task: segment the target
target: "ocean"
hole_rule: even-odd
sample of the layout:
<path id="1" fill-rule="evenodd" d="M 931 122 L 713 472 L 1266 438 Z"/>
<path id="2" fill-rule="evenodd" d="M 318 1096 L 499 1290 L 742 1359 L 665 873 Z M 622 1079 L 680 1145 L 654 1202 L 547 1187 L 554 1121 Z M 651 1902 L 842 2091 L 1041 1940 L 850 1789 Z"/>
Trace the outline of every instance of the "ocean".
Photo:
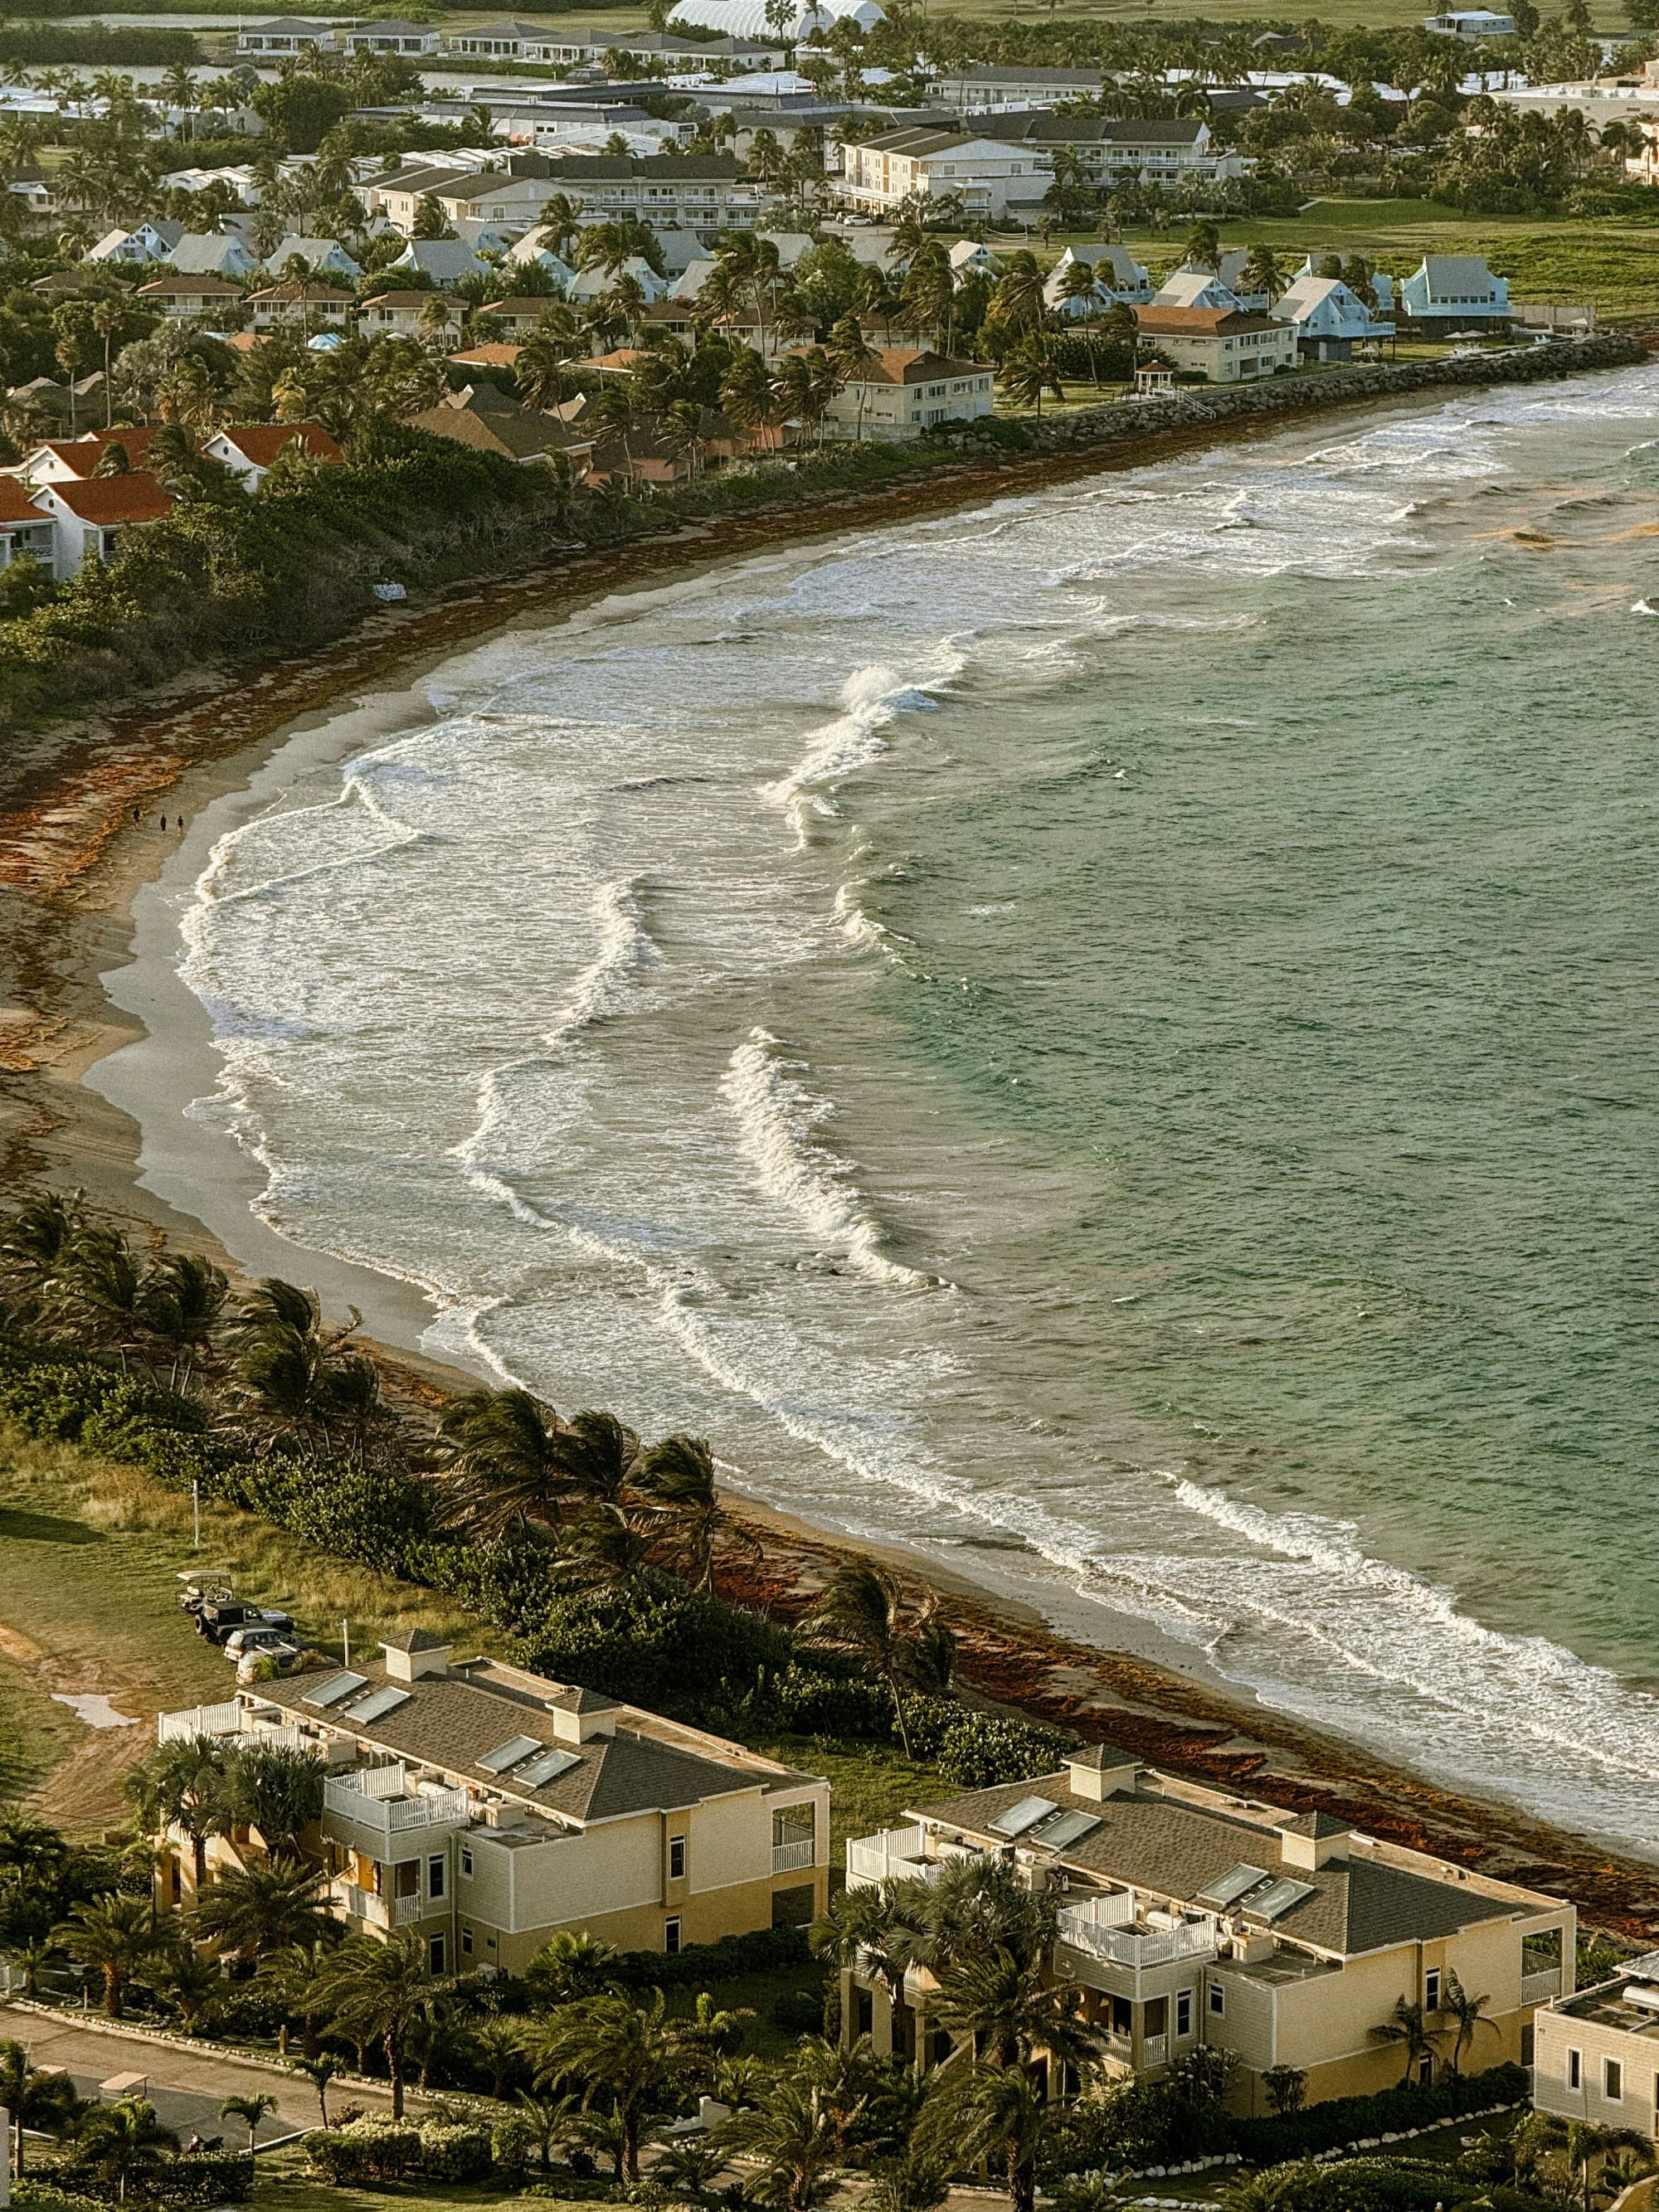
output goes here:
<path id="1" fill-rule="evenodd" d="M 899 1540 L 1109 1639 L 1127 1613 L 1266 1701 L 1437 1778 L 1659 1857 L 1658 1503 L 1651 1406 L 1659 1247 L 1659 958 L 1652 696 L 1659 586 L 1659 367 L 1309 423 L 1151 466 L 727 566 L 466 650 L 425 682 L 435 719 L 323 774 L 313 768 L 216 844 L 184 915 L 183 975 L 213 1021 L 223 1077 L 191 1111 L 261 1164 L 259 1213 L 289 1238 L 427 1287 L 437 1304 L 428 1346 L 576 1408 L 707 1436 L 748 1491 L 833 1527 Z"/>

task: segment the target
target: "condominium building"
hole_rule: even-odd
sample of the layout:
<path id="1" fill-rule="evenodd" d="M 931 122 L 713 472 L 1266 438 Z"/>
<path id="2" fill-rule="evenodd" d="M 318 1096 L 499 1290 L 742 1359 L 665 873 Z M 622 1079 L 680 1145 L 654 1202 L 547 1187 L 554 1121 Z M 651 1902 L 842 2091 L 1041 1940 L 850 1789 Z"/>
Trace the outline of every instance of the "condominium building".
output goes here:
<path id="1" fill-rule="evenodd" d="M 1538 2010 L 1534 2021 L 1534 2103 L 1540 2111 L 1597 2126 L 1629 2129 L 1659 2142 L 1659 1951 L 1630 1960 L 1613 1978 L 1558 1999 Z"/>
<path id="2" fill-rule="evenodd" d="M 1483 2020 L 1459 2058 L 1466 2069 L 1530 2059 L 1534 2008 L 1572 1989 L 1576 1916 L 1571 1904 L 1359 1832 L 1324 1814 L 1302 1814 L 1165 1775 L 1104 1744 L 1079 1753 L 1055 1773 L 965 1796 L 913 1814 L 910 1826 L 848 1843 L 848 1880 L 854 1884 L 902 1876 L 935 1883 L 953 1860 L 994 1855 L 1030 1886 L 1060 1894 L 1052 1976 L 1074 1986 L 1101 2037 L 1108 2070 L 1158 2079 L 1183 2054 L 1206 2045 L 1233 2055 L 1235 2100 L 1249 2112 L 1269 2108 L 1262 2079 L 1277 2066 L 1301 2069 L 1310 2101 L 1380 2090 L 1400 2077 L 1401 2050 L 1373 2032 L 1391 2021 L 1397 2003 L 1420 2004 L 1437 2048 L 1420 2063 L 1425 2079 L 1450 2056 L 1451 2018 L 1443 2007 L 1453 1979 L 1487 2001 Z M 843 1990 L 844 2030 L 926 2067 L 948 2056 L 952 2039 L 931 2016 L 938 1986 L 927 1971 L 910 1968 L 896 2002 L 878 1973 L 851 1970 Z"/>
<path id="3" fill-rule="evenodd" d="M 382 1644 L 379 1658 L 347 1668 L 324 1662 L 222 1704 L 161 1715 L 161 1741 L 205 1737 L 309 1752 L 325 1765 L 323 1812 L 301 1845 L 329 1871 L 331 1908 L 354 1930 L 418 1929 L 434 1972 L 477 1966 L 520 1973 L 552 1935 L 581 1929 L 620 1948 L 666 1951 L 812 1917 L 827 1900 L 829 1784 L 691 1726 L 483 1657 L 456 1661 L 449 1646 L 416 1631 Z M 187 1902 L 193 1881 L 192 1848 L 177 1830 L 164 1834 L 156 1898 L 161 1907 Z M 242 1827 L 207 1844 L 209 1877 L 264 1853 L 258 1833 Z"/>

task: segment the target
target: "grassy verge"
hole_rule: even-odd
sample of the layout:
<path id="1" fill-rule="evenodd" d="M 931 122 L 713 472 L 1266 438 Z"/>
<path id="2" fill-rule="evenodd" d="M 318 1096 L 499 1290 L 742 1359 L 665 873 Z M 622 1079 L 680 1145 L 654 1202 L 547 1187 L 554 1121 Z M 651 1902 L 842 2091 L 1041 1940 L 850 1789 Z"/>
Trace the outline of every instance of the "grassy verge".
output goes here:
<path id="1" fill-rule="evenodd" d="M 133 1469 L 112 1466 L 70 1447 L 33 1441 L 8 1425 L 0 1428 L 0 1725 L 28 1769 L 38 1808 L 76 1834 L 94 1833 L 123 1818 L 122 1774 L 152 1746 L 156 1712 L 228 1696 L 234 1670 L 220 1652 L 200 1638 L 178 1604 L 178 1571 L 204 1563 L 229 1571 L 240 1595 L 290 1611 L 323 1649 L 339 1650 L 341 1620 L 349 1620 L 355 1649 L 401 1628 L 419 1626 L 482 1650 L 501 1650 L 501 1637 L 436 1595 L 333 1559 L 252 1516 L 211 1502 L 202 1506 L 202 1552 L 193 1552 L 191 1502 Z M 95 1731 L 54 1695 L 101 1692 L 137 1726 Z"/>
<path id="2" fill-rule="evenodd" d="M 372 2189 L 328 2185 L 312 2174 L 301 2147 L 295 2145 L 258 2157 L 254 2203 L 264 2212 L 385 2212 L 387 2206 L 403 2199 L 421 2204 L 423 2212 L 577 2212 L 574 2205 L 565 2209 L 562 2200 L 526 2195 L 495 2184 L 383 2184 Z"/>

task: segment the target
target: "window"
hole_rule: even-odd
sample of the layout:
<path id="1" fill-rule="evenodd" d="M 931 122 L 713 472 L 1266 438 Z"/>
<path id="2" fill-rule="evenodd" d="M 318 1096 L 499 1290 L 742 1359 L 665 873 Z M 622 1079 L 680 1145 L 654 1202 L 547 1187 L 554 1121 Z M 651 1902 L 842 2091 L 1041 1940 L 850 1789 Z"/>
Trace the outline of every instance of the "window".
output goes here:
<path id="1" fill-rule="evenodd" d="M 1225 1989 L 1218 1983 L 1212 1982 L 1208 1986 L 1208 1998 L 1209 2012 L 1213 2016 L 1221 2017 L 1225 2015 Z"/>
<path id="2" fill-rule="evenodd" d="M 669 1878 L 674 1881 L 684 1880 L 686 1873 L 686 1838 L 683 1835 L 675 1835 L 669 1838 Z"/>
<path id="3" fill-rule="evenodd" d="M 446 1970 L 446 1940 L 442 1932 L 430 1936 L 428 1942 L 428 1971 L 434 1975 L 441 1975 Z"/>
<path id="4" fill-rule="evenodd" d="M 463 1955 L 471 1956 L 473 1951 L 473 1936 L 471 1929 L 468 1926 L 463 1926 L 460 1932 L 460 1948 Z"/>
<path id="5" fill-rule="evenodd" d="M 1441 2009 L 1442 1994 L 1442 1976 L 1440 1969 L 1431 1969 L 1425 1974 L 1425 2010 L 1433 2012 Z"/>
<path id="6" fill-rule="evenodd" d="M 682 1922 L 678 1917 L 671 1917 L 665 1921 L 664 1949 L 668 1955 L 677 1955 L 682 1950 Z"/>
<path id="7" fill-rule="evenodd" d="M 1606 2100 L 1611 2103 L 1623 2103 L 1622 2063 L 1619 2061 L 1609 2057 L 1603 2060 L 1603 2094 Z"/>
<path id="8" fill-rule="evenodd" d="M 1567 2085 L 1570 2090 L 1577 2091 L 1582 2086 L 1583 2080 L 1582 2053 L 1575 2049 L 1569 2049 L 1566 2054 L 1567 2066 L 1566 2071 Z"/>
<path id="9" fill-rule="evenodd" d="M 463 1877 L 471 1878 L 473 1873 L 473 1856 L 470 1846 L 463 1845 L 460 1851 L 460 1860 L 459 1871 Z"/>
<path id="10" fill-rule="evenodd" d="M 1178 1992 L 1176 1998 L 1176 2033 L 1178 2039 L 1189 2038 L 1193 2032 L 1193 1991 L 1188 1990 Z"/>
<path id="11" fill-rule="evenodd" d="M 1434 2078 L 1434 2057 L 1431 2053 L 1423 2057 L 1419 2063 L 1417 2077 L 1419 2083 L 1425 2087 L 1431 2085 Z"/>
<path id="12" fill-rule="evenodd" d="M 442 1854 L 429 1856 L 428 1863 L 428 1896 L 433 1901 L 442 1900 L 446 1893 L 447 1861 Z"/>

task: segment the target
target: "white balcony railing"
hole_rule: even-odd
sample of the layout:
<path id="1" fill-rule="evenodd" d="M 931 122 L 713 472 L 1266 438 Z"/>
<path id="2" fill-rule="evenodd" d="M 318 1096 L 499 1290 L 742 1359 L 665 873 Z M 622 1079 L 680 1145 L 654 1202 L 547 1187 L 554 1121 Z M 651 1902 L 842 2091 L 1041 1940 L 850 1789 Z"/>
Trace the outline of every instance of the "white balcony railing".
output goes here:
<path id="1" fill-rule="evenodd" d="M 877 1885 L 890 1878 L 937 1881 L 943 1868 L 926 1856 L 927 1831 L 918 1824 L 907 1828 L 882 1832 L 865 1838 L 848 1840 L 846 1848 L 847 1881 L 849 1887 Z"/>
<path id="2" fill-rule="evenodd" d="M 1105 1925 L 1078 1911 L 1062 1909 L 1058 1917 L 1060 1942 L 1097 1960 L 1136 1972 L 1152 1966 L 1214 1957 L 1217 1948 L 1216 1930 L 1213 1923 L 1182 1923 L 1174 1928 L 1145 1929 Z"/>
<path id="3" fill-rule="evenodd" d="M 395 1926 L 403 1926 L 419 1920 L 424 1910 L 422 1899 L 417 1893 L 411 1895 L 397 1897 L 392 1902 L 392 1922 Z"/>
<path id="4" fill-rule="evenodd" d="M 463 1789 L 443 1789 L 407 1792 L 403 1767 L 391 1765 L 382 1768 L 361 1770 L 349 1776 L 328 1778 L 324 1784 L 325 1811 L 386 1837 L 411 1830 L 465 1823 L 471 1815 L 470 1795 Z"/>
<path id="5" fill-rule="evenodd" d="M 375 1927 L 390 1924 L 384 1899 L 353 1883 L 346 1882 L 342 1887 L 341 1894 L 346 1911 L 350 1917 L 362 1920 Z"/>
<path id="6" fill-rule="evenodd" d="M 774 1844 L 771 1850 L 771 1868 L 774 1875 L 809 1869 L 815 1864 L 816 1845 L 814 1838 L 807 1837 L 798 1841 Z"/>
<path id="7" fill-rule="evenodd" d="M 1541 2003 L 1554 1999 L 1561 1994 L 1562 1970 L 1558 1964 L 1546 1968 L 1523 1974 L 1521 1982 L 1521 2001 L 1523 2005 Z"/>
<path id="8" fill-rule="evenodd" d="M 1150 2068 L 1165 2063 L 1168 2055 L 1168 2034 L 1144 2037 L 1142 2045 L 1142 2065 Z"/>
<path id="9" fill-rule="evenodd" d="M 240 1733 L 247 1716 L 240 1701 L 234 1699 L 227 1702 L 160 1714 L 158 1723 L 158 1741 L 162 1743 L 177 1741 L 190 1741 L 198 1737 L 217 1737 Z"/>

